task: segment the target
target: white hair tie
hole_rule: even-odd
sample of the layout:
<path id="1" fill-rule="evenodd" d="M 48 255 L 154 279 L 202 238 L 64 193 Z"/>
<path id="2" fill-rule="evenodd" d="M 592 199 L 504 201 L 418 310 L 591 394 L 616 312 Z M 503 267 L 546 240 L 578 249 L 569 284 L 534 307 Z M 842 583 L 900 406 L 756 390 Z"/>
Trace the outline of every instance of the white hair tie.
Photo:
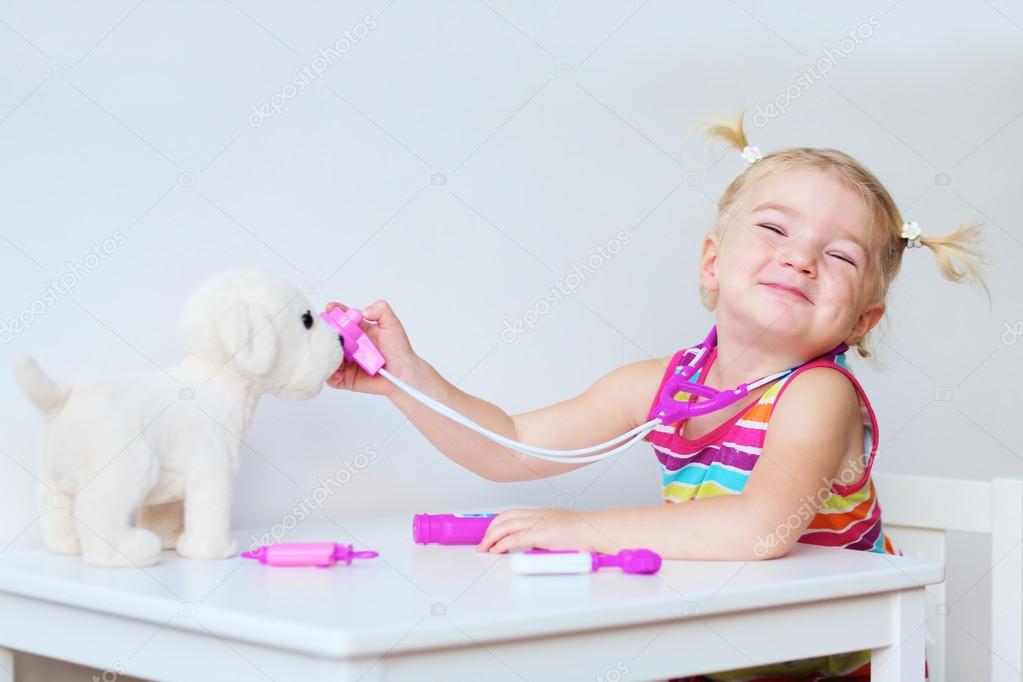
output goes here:
<path id="1" fill-rule="evenodd" d="M 762 159 L 763 157 L 758 147 L 754 146 L 745 146 L 741 154 L 742 157 L 748 166 Z"/>
<path id="2" fill-rule="evenodd" d="M 916 248 L 922 246 L 921 239 L 922 232 L 918 224 L 913 221 L 908 221 L 903 223 L 901 237 L 908 240 L 906 248 Z"/>

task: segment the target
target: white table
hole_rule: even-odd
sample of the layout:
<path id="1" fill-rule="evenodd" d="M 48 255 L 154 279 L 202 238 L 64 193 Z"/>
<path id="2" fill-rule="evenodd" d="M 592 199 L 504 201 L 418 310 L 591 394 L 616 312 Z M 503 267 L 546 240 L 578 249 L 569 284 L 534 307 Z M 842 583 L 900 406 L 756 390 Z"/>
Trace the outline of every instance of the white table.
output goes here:
<path id="1" fill-rule="evenodd" d="M 233 679 L 324 680 L 648 680 L 863 649 L 874 650 L 874 681 L 923 680 L 925 585 L 943 581 L 942 563 L 863 552 L 800 545 L 783 559 L 757 562 L 667 562 L 656 576 L 631 576 L 612 570 L 582 576 L 518 576 L 509 571 L 507 557 L 476 553 L 472 547 L 416 546 L 412 542 L 409 516 L 332 522 L 309 518 L 284 540 L 352 542 L 381 552 L 381 558 L 330 568 L 276 568 L 241 559 L 207 562 L 184 560 L 167 551 L 162 564 L 144 569 L 99 569 L 86 566 L 77 558 L 52 555 L 31 539 L 0 554 L 0 644 L 9 658 L 0 662 L 10 669 L 10 649 L 97 667 L 108 673 L 169 680 Z M 239 533 L 242 547 L 249 544 L 248 534 Z M 820 626 L 841 621 L 843 629 Z"/>

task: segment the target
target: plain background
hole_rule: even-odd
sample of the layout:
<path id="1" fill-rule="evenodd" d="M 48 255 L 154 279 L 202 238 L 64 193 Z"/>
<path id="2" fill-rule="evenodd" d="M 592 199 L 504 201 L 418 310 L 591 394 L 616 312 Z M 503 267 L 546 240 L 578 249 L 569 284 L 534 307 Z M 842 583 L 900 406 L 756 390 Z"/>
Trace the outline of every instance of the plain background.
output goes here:
<path id="1" fill-rule="evenodd" d="M 963 221 L 984 220 L 992 307 L 979 289 L 942 280 L 929 249 L 909 251 L 890 295 L 887 317 L 874 335 L 878 366 L 848 355 L 881 422 L 878 470 L 980 478 L 1023 475 L 1023 447 L 1015 389 L 1023 378 L 1023 313 L 1018 298 L 1023 237 L 1012 202 L 1023 188 L 1018 167 L 1023 139 L 1023 9 L 1005 0 L 971 3 L 892 0 L 823 7 L 817 3 L 523 2 L 367 2 L 363 3 L 131 2 L 101 3 L 0 2 L 0 311 L 3 365 L 29 352 L 57 379 L 81 371 L 104 373 L 154 369 L 180 360 L 175 316 L 187 293 L 208 273 L 239 264 L 272 270 L 304 286 L 314 307 L 334 299 L 356 306 L 387 298 L 405 324 L 417 352 L 457 385 L 514 413 L 568 398 L 614 367 L 700 341 L 714 319 L 699 304 L 696 267 L 700 239 L 713 224 L 715 201 L 744 164 L 734 151 L 719 158 L 684 133 L 702 115 L 748 108 L 748 137 L 766 153 L 787 146 L 836 147 L 872 169 L 925 234 L 945 233 Z M 511 504 L 596 508 L 659 504 L 658 468 L 647 446 L 555 480 L 499 485 L 478 478 L 445 459 L 383 398 L 328 390 L 309 403 L 262 399 L 248 435 L 235 506 L 235 526 L 264 531 L 294 515 L 293 506 L 369 447 L 377 455 L 315 512 L 339 523 L 358 515 L 491 508 Z M 0 550 L 13 541 L 36 541 L 32 441 L 41 421 L 8 378 L 1 381 Z M 977 554 L 978 561 L 951 565 L 951 679 L 981 679 L 988 655 L 985 543 L 963 535 L 956 550 Z M 347 33 L 358 37 L 301 91 L 285 87 Z M 505 324 L 528 316 L 534 328 L 509 341 Z M 594 257 L 622 232 L 629 242 L 611 258 Z M 87 674 L 31 662 L 40 677 Z M 572 289 L 552 306 L 542 303 L 558 282 Z M 43 295 L 62 276 L 74 286 L 55 296 Z M 269 117 L 252 113 L 271 100 L 281 106 Z M 786 113 L 751 119 L 773 102 Z M 826 79 L 807 70 L 827 58 Z M 600 265 L 575 282 L 583 263 Z M 32 328 L 11 332 L 18 317 Z"/>

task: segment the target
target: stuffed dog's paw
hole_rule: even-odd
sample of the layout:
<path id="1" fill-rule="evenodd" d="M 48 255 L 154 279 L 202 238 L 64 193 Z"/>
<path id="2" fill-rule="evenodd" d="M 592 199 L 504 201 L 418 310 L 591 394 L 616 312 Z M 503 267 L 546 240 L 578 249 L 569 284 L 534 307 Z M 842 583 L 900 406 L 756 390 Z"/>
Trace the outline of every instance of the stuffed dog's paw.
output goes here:
<path id="1" fill-rule="evenodd" d="M 42 515 L 40 525 L 42 538 L 45 546 L 53 553 L 75 555 L 81 553 L 81 544 L 71 514 L 47 508 Z"/>
<path id="2" fill-rule="evenodd" d="M 76 555 L 81 553 L 81 547 L 80 542 L 76 534 L 73 531 L 69 533 L 57 534 L 43 534 L 44 544 L 49 551 L 60 554 Z"/>
<path id="3" fill-rule="evenodd" d="M 115 547 L 105 540 L 88 542 L 83 548 L 83 560 L 92 565 L 109 567 L 146 566 L 158 563 L 161 555 L 161 543 L 159 538 L 150 531 L 140 528 L 130 528 L 123 535 Z"/>
<path id="4" fill-rule="evenodd" d="M 130 564 L 141 566 L 153 565 L 159 562 L 162 549 L 160 538 L 150 531 L 140 528 L 133 528 L 128 531 L 120 544 L 117 556 L 127 559 Z"/>
<path id="5" fill-rule="evenodd" d="M 222 559 L 237 555 L 237 543 L 233 538 L 217 539 L 205 538 L 186 532 L 177 539 L 176 550 L 180 556 L 192 559 Z"/>

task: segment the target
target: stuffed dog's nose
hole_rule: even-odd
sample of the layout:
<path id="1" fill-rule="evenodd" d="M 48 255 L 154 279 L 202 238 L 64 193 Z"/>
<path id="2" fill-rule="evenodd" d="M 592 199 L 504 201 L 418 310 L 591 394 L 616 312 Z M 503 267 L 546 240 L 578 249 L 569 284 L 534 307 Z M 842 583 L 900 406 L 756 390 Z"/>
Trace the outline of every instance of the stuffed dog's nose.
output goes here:
<path id="1" fill-rule="evenodd" d="M 344 340 L 343 336 L 339 335 L 338 334 L 338 338 L 343 349 L 344 345 Z"/>

